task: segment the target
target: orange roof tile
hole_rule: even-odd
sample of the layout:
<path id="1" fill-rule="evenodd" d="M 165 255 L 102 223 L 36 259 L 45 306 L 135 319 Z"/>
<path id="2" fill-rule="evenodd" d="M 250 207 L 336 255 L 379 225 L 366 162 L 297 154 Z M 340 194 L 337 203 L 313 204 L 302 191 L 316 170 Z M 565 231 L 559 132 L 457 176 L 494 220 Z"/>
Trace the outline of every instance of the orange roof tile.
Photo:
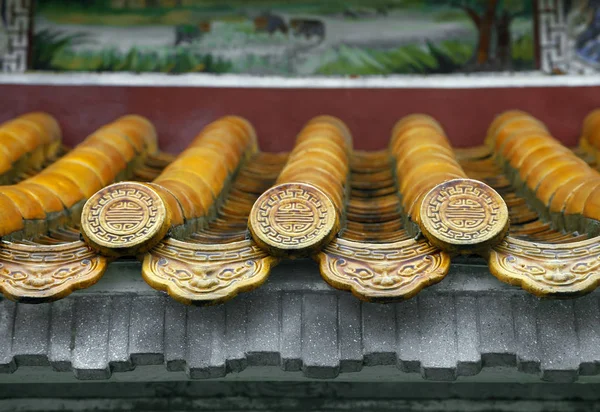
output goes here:
<path id="1" fill-rule="evenodd" d="M 407 115 L 393 126 L 388 151 L 364 152 L 353 150 L 351 132 L 341 119 L 323 115 L 309 120 L 299 132 L 294 149 L 288 154 L 263 153 L 258 149 L 256 132 L 247 120 L 234 116 L 223 117 L 206 126 L 177 157 L 159 152 L 155 128 L 148 119 L 133 115 L 124 116 L 96 131 L 70 152 L 60 148 L 60 127 L 48 114 L 32 113 L 0 125 L 0 173 L 6 186 L 0 186 L 2 251 L 20 254 L 18 262 L 27 279 L 1 289 L 12 300 L 51 301 L 98 280 L 110 260 L 127 255 L 143 259 L 142 275 L 149 284 L 188 304 L 217 304 L 262 284 L 280 259 L 310 257 L 318 261 L 324 280 L 334 287 L 351 291 L 362 300 L 385 302 L 406 299 L 447 276 L 452 256 L 475 253 L 488 260 L 493 276 L 541 296 L 573 297 L 593 290 L 600 279 L 591 262 L 598 258 L 597 237 L 600 232 L 600 174 L 594 169 L 600 146 L 600 111 L 593 111 L 584 121 L 579 149 L 562 147 L 543 123 L 523 111 L 509 111 L 498 116 L 490 126 L 482 147 L 454 150 L 441 124 L 426 114 Z M 60 264 L 70 267 L 94 257 L 94 264 L 59 283 L 54 272 L 39 269 L 51 264 L 51 254 L 66 246 L 77 252 Z M 39 262 L 36 247 L 46 260 Z"/>

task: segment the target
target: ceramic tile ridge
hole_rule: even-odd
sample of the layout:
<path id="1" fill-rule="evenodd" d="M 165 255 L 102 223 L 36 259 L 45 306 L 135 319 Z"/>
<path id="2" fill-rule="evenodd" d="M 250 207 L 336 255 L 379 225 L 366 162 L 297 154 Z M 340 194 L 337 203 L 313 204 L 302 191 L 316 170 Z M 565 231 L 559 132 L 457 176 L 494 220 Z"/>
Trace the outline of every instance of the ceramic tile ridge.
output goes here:
<path id="1" fill-rule="evenodd" d="M 181 303 L 199 306 L 221 304 L 262 286 L 276 266 L 291 259 L 314 258 L 325 286 L 350 292 L 361 301 L 384 303 L 405 301 L 438 282 L 451 282 L 451 261 L 476 266 L 487 263 L 492 276 L 544 298 L 570 298 L 584 295 L 596 289 L 600 274 L 596 269 L 600 192 L 600 176 L 595 166 L 600 143 L 600 110 L 591 111 L 582 124 L 580 145 L 574 149 L 563 146 L 540 120 L 523 111 L 510 110 L 495 117 L 481 146 L 456 150 L 441 124 L 431 116 L 418 113 L 401 118 L 392 129 L 388 149 L 369 153 L 354 149 L 352 132 L 342 119 L 325 115 L 306 120 L 290 153 L 261 152 L 253 124 L 240 116 L 223 116 L 204 127 L 178 156 L 160 152 L 157 132 L 150 119 L 129 113 L 96 130 L 73 149 L 62 148 L 60 125 L 48 114 L 32 113 L 0 125 L 0 147 L 5 153 L 0 198 L 2 202 L 0 260 L 5 270 L 0 288 L 7 298 L 24 303 L 41 303 L 57 300 L 96 283 L 115 260 L 136 257 L 142 262 L 139 278 Z"/>

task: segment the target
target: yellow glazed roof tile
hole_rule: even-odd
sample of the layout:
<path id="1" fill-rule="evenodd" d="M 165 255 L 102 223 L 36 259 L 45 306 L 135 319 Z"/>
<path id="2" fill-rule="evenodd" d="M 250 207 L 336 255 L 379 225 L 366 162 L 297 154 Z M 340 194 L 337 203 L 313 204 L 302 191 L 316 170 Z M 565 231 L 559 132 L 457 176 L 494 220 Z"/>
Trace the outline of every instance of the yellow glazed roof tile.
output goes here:
<path id="1" fill-rule="evenodd" d="M 600 148 L 600 111 L 594 111 L 583 121 L 580 147 L 572 150 L 561 145 L 541 121 L 520 110 L 501 113 L 491 124 L 480 148 L 454 149 L 441 124 L 425 113 L 402 117 L 391 129 L 388 149 L 377 152 L 354 151 L 351 132 L 341 119 L 326 115 L 307 120 L 291 153 L 266 153 L 259 151 L 255 129 L 247 120 L 234 116 L 221 117 L 204 128 L 177 157 L 158 151 L 156 130 L 148 119 L 128 114 L 99 129 L 70 151 L 61 148 L 59 124 L 47 114 L 31 113 L 0 125 L 1 228 L 0 263 L 11 269 L 2 275 L 0 286 L 7 298 L 35 303 L 57 299 L 99 280 L 110 261 L 128 255 L 143 260 L 141 275 L 152 287 L 168 292 L 174 299 L 187 304 L 203 305 L 223 302 L 263 284 L 273 266 L 283 259 L 310 257 L 317 261 L 324 280 L 335 288 L 347 290 L 364 301 L 385 302 L 408 299 L 427 286 L 444 280 L 456 255 L 479 255 L 488 261 L 493 276 L 543 297 L 573 297 L 594 290 L 600 276 L 593 263 L 598 259 L 597 237 L 600 232 L 600 174 L 594 169 Z"/>

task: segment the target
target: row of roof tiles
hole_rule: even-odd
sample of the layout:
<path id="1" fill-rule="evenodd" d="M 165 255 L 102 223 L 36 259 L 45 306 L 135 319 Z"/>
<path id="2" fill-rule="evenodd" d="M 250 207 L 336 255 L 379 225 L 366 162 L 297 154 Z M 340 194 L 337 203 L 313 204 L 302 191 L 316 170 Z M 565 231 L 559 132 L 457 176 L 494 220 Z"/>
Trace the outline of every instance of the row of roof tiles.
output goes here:
<path id="1" fill-rule="evenodd" d="M 377 152 L 354 151 L 351 132 L 340 119 L 323 115 L 310 120 L 299 133 L 293 151 L 279 154 L 260 152 L 253 126 L 241 117 L 227 116 L 207 125 L 177 157 L 159 152 L 156 131 L 148 119 L 129 114 L 99 129 L 70 151 L 60 146 L 60 126 L 51 116 L 41 113 L 28 114 L 0 125 L 0 164 L 2 169 L 0 192 L 0 264 L 0 290 L 10 299 L 27 302 L 50 302 L 97 282 L 113 259 L 130 256 L 142 260 L 142 276 L 154 288 L 167 291 L 174 299 L 187 304 L 218 304 L 263 284 L 273 266 L 283 259 L 309 257 L 318 260 L 322 276 L 334 288 L 349 290 L 362 300 L 385 302 L 407 299 L 446 276 L 453 255 L 474 254 L 487 258 L 492 275 L 540 296 L 563 297 L 577 296 L 595 289 L 599 279 L 597 238 L 600 226 L 600 175 L 595 169 L 600 143 L 600 111 L 593 111 L 583 123 L 580 147 L 572 151 L 553 138 L 543 123 L 522 111 L 504 112 L 492 122 L 482 147 L 454 150 L 441 125 L 428 115 L 410 115 L 400 120 L 392 130 L 389 149 Z"/>

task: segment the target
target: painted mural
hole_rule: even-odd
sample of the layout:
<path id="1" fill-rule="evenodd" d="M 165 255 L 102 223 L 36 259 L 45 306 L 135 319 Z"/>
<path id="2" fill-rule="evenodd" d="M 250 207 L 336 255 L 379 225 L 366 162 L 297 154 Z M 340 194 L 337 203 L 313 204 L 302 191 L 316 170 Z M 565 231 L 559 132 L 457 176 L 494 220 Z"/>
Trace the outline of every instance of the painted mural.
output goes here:
<path id="1" fill-rule="evenodd" d="M 184 73 L 191 72 L 232 73 L 293 76 L 328 75 L 356 76 L 402 74 L 426 74 L 535 69 L 533 0 L 287 0 L 43 0 L 36 3 L 30 69 L 43 71 L 140 72 Z"/>

